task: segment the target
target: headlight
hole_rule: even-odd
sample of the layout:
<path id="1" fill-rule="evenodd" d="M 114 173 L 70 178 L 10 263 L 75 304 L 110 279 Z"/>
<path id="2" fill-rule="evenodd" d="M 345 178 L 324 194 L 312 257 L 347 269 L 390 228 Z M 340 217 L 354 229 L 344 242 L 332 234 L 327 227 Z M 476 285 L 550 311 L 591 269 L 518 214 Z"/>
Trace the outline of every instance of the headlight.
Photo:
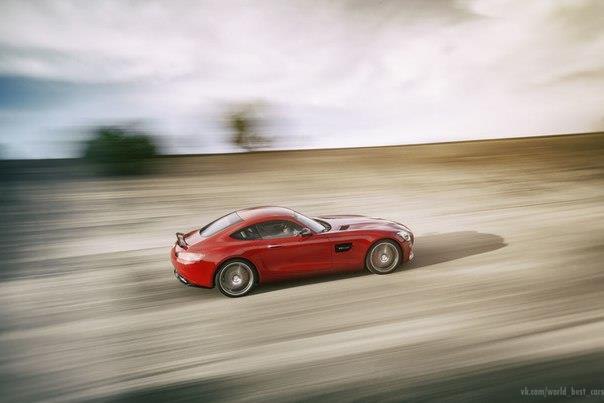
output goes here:
<path id="1" fill-rule="evenodd" d="M 397 232 L 397 236 L 408 242 L 411 242 L 413 238 L 413 236 L 411 233 L 411 232 L 404 230 L 399 230 L 401 231 Z"/>
<path id="2" fill-rule="evenodd" d="M 177 260 L 182 263 L 185 264 L 189 264 L 197 262 L 203 259 L 204 255 L 200 253 L 186 252 L 181 252 L 177 254 Z"/>

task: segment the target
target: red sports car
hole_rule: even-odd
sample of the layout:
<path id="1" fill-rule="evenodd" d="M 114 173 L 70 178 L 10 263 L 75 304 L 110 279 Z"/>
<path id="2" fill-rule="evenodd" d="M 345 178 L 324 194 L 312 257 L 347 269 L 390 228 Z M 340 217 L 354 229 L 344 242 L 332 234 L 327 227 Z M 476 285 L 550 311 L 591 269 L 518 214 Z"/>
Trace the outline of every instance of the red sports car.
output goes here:
<path id="1" fill-rule="evenodd" d="M 396 270 L 399 265 L 413 258 L 414 235 L 408 228 L 400 223 L 357 215 L 335 215 L 310 218 L 287 208 L 277 207 L 256 207 L 233 212 L 218 219 L 200 229 L 185 234 L 177 233 L 177 240 L 170 252 L 175 275 L 183 284 L 212 288 L 215 284 L 222 293 L 230 297 L 239 297 L 247 294 L 259 283 L 326 273 L 361 270 L 365 268 L 375 274 L 387 274 Z"/>

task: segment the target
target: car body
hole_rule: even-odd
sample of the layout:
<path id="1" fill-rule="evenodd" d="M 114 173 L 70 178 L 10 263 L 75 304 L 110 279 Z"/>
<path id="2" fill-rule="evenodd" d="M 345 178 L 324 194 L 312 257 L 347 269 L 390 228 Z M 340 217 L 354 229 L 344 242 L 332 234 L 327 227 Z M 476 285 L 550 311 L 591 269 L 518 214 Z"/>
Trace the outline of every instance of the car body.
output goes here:
<path id="1" fill-rule="evenodd" d="M 386 274 L 394 271 L 397 267 L 413 258 L 414 234 L 404 225 L 396 222 L 356 215 L 334 215 L 311 218 L 284 207 L 255 207 L 234 212 L 220 218 L 200 229 L 185 233 L 177 233 L 177 240 L 170 250 L 170 255 L 176 277 L 185 284 L 210 288 L 216 285 L 226 296 L 235 297 L 247 294 L 256 284 L 315 275 L 368 269 L 377 274 Z"/>

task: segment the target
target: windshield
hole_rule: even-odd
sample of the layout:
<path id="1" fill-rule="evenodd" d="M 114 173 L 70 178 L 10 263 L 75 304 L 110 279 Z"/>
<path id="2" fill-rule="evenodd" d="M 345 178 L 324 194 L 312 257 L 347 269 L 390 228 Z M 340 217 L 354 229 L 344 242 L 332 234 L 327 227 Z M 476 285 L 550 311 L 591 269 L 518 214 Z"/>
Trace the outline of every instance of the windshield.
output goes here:
<path id="1" fill-rule="evenodd" d="M 229 214 L 218 219 L 199 230 L 200 235 L 204 237 L 208 237 L 213 235 L 222 230 L 238 222 L 243 221 L 235 212 L 230 214 Z"/>
<path id="2" fill-rule="evenodd" d="M 306 227 L 312 230 L 313 232 L 318 233 L 326 231 L 328 229 L 324 225 L 310 218 L 296 212 L 295 214 L 295 218 Z"/>

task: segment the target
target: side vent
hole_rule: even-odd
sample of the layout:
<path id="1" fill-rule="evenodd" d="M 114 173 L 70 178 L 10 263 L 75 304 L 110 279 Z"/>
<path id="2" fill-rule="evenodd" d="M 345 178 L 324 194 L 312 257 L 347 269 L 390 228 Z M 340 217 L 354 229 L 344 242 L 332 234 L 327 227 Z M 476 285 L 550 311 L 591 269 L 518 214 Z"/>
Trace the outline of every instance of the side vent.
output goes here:
<path id="1" fill-rule="evenodd" d="M 341 230 L 346 230 L 351 226 L 349 225 L 343 225 L 338 229 Z"/>
<path id="2" fill-rule="evenodd" d="M 352 248 L 352 243 L 343 243 L 341 244 L 336 244 L 335 247 L 335 251 L 336 253 L 340 253 L 348 251 Z"/>

